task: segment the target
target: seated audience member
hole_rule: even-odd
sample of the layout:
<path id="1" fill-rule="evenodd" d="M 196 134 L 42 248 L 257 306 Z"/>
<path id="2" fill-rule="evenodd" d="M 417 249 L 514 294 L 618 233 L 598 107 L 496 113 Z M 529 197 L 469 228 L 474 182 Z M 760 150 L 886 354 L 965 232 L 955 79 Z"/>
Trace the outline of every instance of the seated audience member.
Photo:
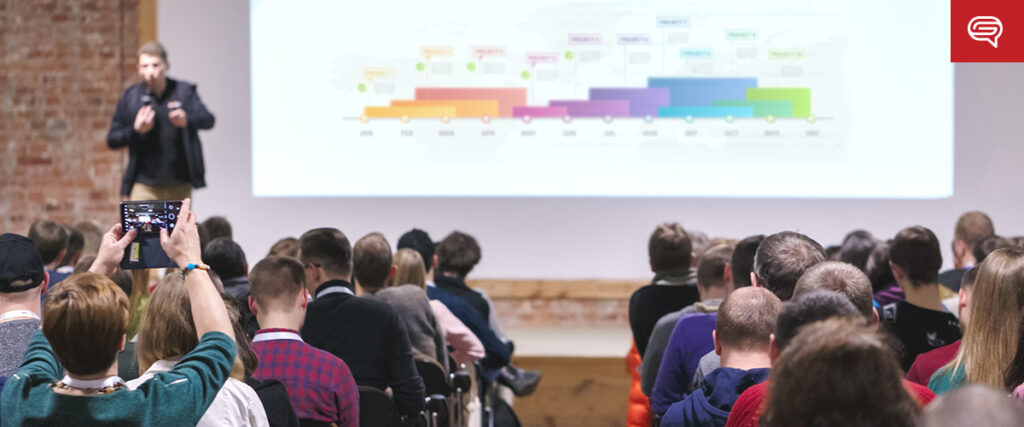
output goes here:
<path id="1" fill-rule="evenodd" d="M 68 236 L 67 246 L 63 257 L 55 271 L 62 274 L 72 274 L 74 267 L 81 259 L 83 255 L 84 237 L 79 231 L 69 225 L 62 225 Z"/>
<path id="2" fill-rule="evenodd" d="M 434 253 L 435 245 L 426 232 L 418 229 L 414 229 L 401 236 L 398 242 L 398 249 L 412 249 L 421 254 L 426 272 L 426 292 L 429 299 L 441 303 L 464 324 L 468 327 L 481 342 L 484 347 L 486 355 L 481 361 L 483 368 L 494 369 L 505 367 L 510 363 L 512 348 L 498 336 L 489 324 L 488 319 L 484 317 L 466 301 L 434 285 L 433 280 L 437 268 L 437 258 Z"/>
<path id="3" fill-rule="evenodd" d="M 983 262 L 987 255 L 996 250 L 1016 246 L 1014 243 L 1007 239 L 994 235 L 981 239 L 973 248 L 972 252 L 977 264 L 978 265 Z"/>
<path id="4" fill-rule="evenodd" d="M 95 256 L 97 254 L 103 234 L 103 230 L 93 222 L 89 221 L 82 221 L 74 225 L 75 230 L 79 232 L 83 237 L 82 257 Z"/>
<path id="5" fill-rule="evenodd" d="M 412 285 L 385 287 L 387 280 L 393 275 L 394 270 L 390 245 L 381 233 L 370 233 L 356 242 L 353 249 L 353 273 L 356 285 L 364 292 L 366 296 L 389 304 L 397 310 L 405 324 L 413 350 L 420 355 L 436 361 L 447 368 L 448 357 L 446 348 L 427 298 L 422 288 Z"/>
<path id="6" fill-rule="evenodd" d="M 997 427 L 1019 427 L 1024 419 L 1024 406 L 1007 397 L 1005 393 L 987 386 L 979 385 L 969 385 L 938 397 L 926 408 L 920 418 L 918 426 L 925 427 L 951 427 L 974 426 Z"/>
<path id="7" fill-rule="evenodd" d="M 738 290 L 727 297 L 718 310 L 715 329 L 713 336 L 715 351 L 721 358 L 721 367 L 709 373 L 704 382 L 702 389 L 696 390 L 681 401 L 672 404 L 662 418 L 661 426 L 724 426 L 733 403 L 746 388 L 766 380 L 769 374 L 770 359 L 769 354 L 770 338 L 774 331 L 782 303 L 775 295 L 765 289 L 748 287 Z"/>
<path id="8" fill-rule="evenodd" d="M 256 264 L 250 273 L 252 294 L 249 303 L 263 327 L 254 337 L 252 347 L 260 363 L 252 374 L 256 379 L 281 381 L 289 391 L 288 396 L 298 417 L 304 420 L 318 421 L 346 427 L 355 427 L 359 425 L 358 389 L 349 367 L 338 357 L 303 342 L 298 331 L 302 329 L 308 304 L 305 272 L 300 262 L 290 257 L 270 256 Z"/>
<path id="9" fill-rule="evenodd" d="M 872 285 L 873 295 L 873 299 L 878 307 L 906 300 L 906 296 L 897 283 L 895 277 L 893 276 L 889 253 L 890 247 L 888 242 L 880 242 L 875 246 L 870 255 L 866 267 L 866 272 Z"/>
<path id="10" fill-rule="evenodd" d="M 780 355 L 773 365 L 771 395 L 761 425 L 768 427 L 813 426 L 890 426 L 912 427 L 921 409 L 900 382 L 901 372 L 896 358 L 877 336 L 857 322 L 832 319 L 805 326 Z"/>
<path id="11" fill-rule="evenodd" d="M 869 231 L 862 230 L 856 230 L 849 233 L 845 236 L 837 256 L 836 260 L 850 264 L 865 272 L 866 267 L 870 254 L 878 242 Z"/>
<path id="12" fill-rule="evenodd" d="M 482 358 L 486 355 L 483 344 L 463 322 L 458 319 L 442 302 L 434 300 L 428 300 L 429 304 L 445 342 L 453 348 L 452 357 L 456 363 L 469 365 Z M 395 254 L 393 260 L 394 275 L 389 282 L 391 286 L 397 286 L 412 285 L 417 287 L 424 296 L 426 296 L 426 273 L 421 255 L 413 249 L 399 249 Z"/>
<path id="13" fill-rule="evenodd" d="M 140 374 L 138 378 L 127 382 L 127 388 L 134 390 L 159 374 L 169 372 L 181 361 L 184 356 L 198 346 L 198 337 L 189 308 L 190 300 L 180 276 L 171 274 L 164 277 L 155 289 L 139 329 L 139 338 L 135 348 Z M 244 367 L 240 359 L 236 356 L 231 374 L 217 393 L 209 407 L 196 426 L 268 426 L 266 412 L 256 392 L 244 382 Z M 228 306 L 229 317 L 234 307 Z"/>
<path id="14" fill-rule="evenodd" d="M 827 261 L 808 268 L 798 281 L 794 289 L 793 297 L 796 297 L 819 290 L 835 292 L 844 296 L 849 300 L 863 317 L 866 324 L 872 327 L 877 327 L 879 320 L 877 311 L 873 307 L 870 281 L 864 273 L 851 264 L 835 261 Z"/>
<path id="15" fill-rule="evenodd" d="M 221 238 L 233 239 L 232 226 L 224 216 L 213 216 L 205 220 L 202 224 L 205 229 L 206 229 L 208 240 L 207 242 L 211 242 L 216 239 Z"/>
<path id="16" fill-rule="evenodd" d="M 1006 248 L 992 252 L 978 268 L 978 274 L 969 301 L 969 320 L 966 324 L 961 344 L 953 360 L 935 372 L 927 385 L 938 395 L 968 384 L 981 384 L 996 388 L 1006 388 L 1006 375 L 1018 346 L 1018 334 L 1020 315 L 1024 302 L 1024 249 Z"/>
<path id="17" fill-rule="evenodd" d="M 890 263 L 895 279 L 906 296 L 906 300 L 881 306 L 881 318 L 885 329 L 897 339 L 902 348 L 895 349 L 901 360 L 901 367 L 905 370 L 909 369 L 915 358 L 920 354 L 949 344 L 961 338 L 960 323 L 954 315 L 946 311 L 941 301 L 937 279 L 942 257 L 938 240 L 930 230 L 921 226 L 913 226 L 901 230 L 893 239 L 890 246 Z"/>
<path id="18" fill-rule="evenodd" d="M 666 223 L 658 226 L 649 238 L 648 251 L 650 267 L 655 275 L 651 283 L 636 290 L 631 296 L 629 304 L 629 318 L 634 340 L 639 354 L 645 354 L 648 342 L 655 325 L 662 316 L 681 309 L 701 300 L 696 284 L 696 278 L 691 266 L 693 255 L 690 237 L 679 223 Z"/>
<path id="19" fill-rule="evenodd" d="M 771 291 L 784 302 L 790 299 L 798 280 L 803 274 L 805 270 L 828 259 L 823 247 L 808 236 L 790 231 L 784 231 L 766 237 L 758 246 L 754 258 L 754 269 L 751 275 L 751 281 L 754 286 L 761 286 Z M 699 361 L 698 370 L 694 373 L 693 388 L 700 387 L 702 378 L 709 372 L 719 367 L 719 361 L 714 352 L 710 352 Z"/>
<path id="20" fill-rule="evenodd" d="M 208 242 L 203 252 L 203 261 L 210 266 L 211 270 L 219 276 L 224 292 L 235 298 L 235 307 L 239 309 L 242 315 L 247 332 L 247 337 L 251 337 L 259 327 L 256 317 L 251 313 L 248 303 L 248 298 L 250 294 L 250 285 L 248 275 L 248 265 L 244 251 L 239 244 L 227 237 L 219 237 Z"/>
<path id="21" fill-rule="evenodd" d="M 314 299 L 307 308 L 304 326 L 300 337 L 312 346 L 325 350 L 340 358 L 348 365 L 357 384 L 369 386 L 384 390 L 390 387 L 399 412 L 405 416 L 414 416 L 423 410 L 425 387 L 415 367 L 408 333 L 398 312 L 388 304 L 354 295 L 354 285 L 350 282 L 352 274 L 352 250 L 348 240 L 338 229 L 321 228 L 305 232 L 301 238 L 301 262 L 305 264 L 306 284 Z"/>
<path id="22" fill-rule="evenodd" d="M 979 211 L 969 211 L 959 217 L 955 226 L 952 247 L 954 269 L 942 272 L 938 277 L 938 282 L 953 292 L 957 291 L 962 279 L 962 275 L 969 269 L 981 262 L 973 257 L 973 248 L 984 237 L 995 235 L 994 224 L 988 215 Z"/>
<path id="23" fill-rule="evenodd" d="M 165 251 L 182 269 L 199 344 L 168 372 L 158 374 L 135 390 L 128 390 L 117 376 L 116 354 L 122 343 L 129 314 L 128 299 L 110 280 L 99 274 L 86 273 L 73 276 L 48 295 L 44 305 L 42 330 L 33 337 L 21 368 L 5 382 L 0 410 L 5 424 L 72 425 L 158 425 L 173 420 L 188 425 L 197 424 L 230 374 L 236 352 L 232 328 L 222 298 L 213 287 L 208 275 L 193 270 L 206 268 L 199 263 L 200 253 L 194 215 L 190 211 L 190 200 L 185 198 L 174 234 L 169 236 L 161 230 L 161 244 Z M 93 273 L 109 274 L 115 270 L 126 248 L 135 236 L 134 229 L 122 236 L 119 223 L 106 233 L 92 269 Z"/>
<path id="24" fill-rule="evenodd" d="M 28 236 L 34 243 L 41 256 L 47 272 L 49 275 L 49 284 L 51 288 L 69 275 L 66 273 L 57 273 L 56 269 L 59 265 L 67 252 L 68 235 L 64 228 L 50 220 L 41 219 L 36 221 L 31 225 Z"/>
<path id="25" fill-rule="evenodd" d="M 932 375 L 940 368 L 954 359 L 962 341 L 958 340 L 952 343 L 918 355 L 914 362 L 907 372 L 906 379 L 915 383 L 927 386 Z M 973 268 L 964 273 L 958 293 L 958 316 L 962 329 L 969 322 L 970 314 L 969 306 L 974 283 L 977 277 L 978 268 Z"/>
<path id="26" fill-rule="evenodd" d="M 656 323 L 648 343 L 647 349 L 643 356 L 641 372 L 642 389 L 646 395 L 650 395 L 657 377 L 666 348 L 680 319 L 688 314 L 716 312 L 723 299 L 732 291 L 732 272 L 729 264 L 733 251 L 733 246 L 719 245 L 708 249 L 699 256 L 697 262 L 697 287 L 701 300 L 682 309 L 665 315 Z"/>
<path id="27" fill-rule="evenodd" d="M 846 295 L 828 290 L 828 286 L 807 283 L 793 300 L 784 304 L 777 323 L 775 335 L 771 344 L 772 363 L 774 367 L 779 354 L 785 351 L 788 345 L 804 326 L 816 322 L 834 318 L 844 319 L 853 322 L 863 322 L 869 317 L 856 307 L 862 303 L 854 304 Z M 770 397 L 767 392 L 771 386 L 769 380 L 748 388 L 741 394 L 734 404 L 727 423 L 727 427 L 756 427 Z M 928 388 L 903 380 L 903 386 L 914 398 L 917 403 L 922 406 L 926 405 L 936 396 Z M 864 292 L 849 292 L 860 300 Z M 876 317 L 871 313 L 870 320 L 875 321 Z M 869 328 L 877 328 L 877 323 L 873 323 Z"/>
<path id="28" fill-rule="evenodd" d="M 268 256 L 285 256 L 297 259 L 299 258 L 300 243 L 299 240 L 293 237 L 287 237 L 279 240 L 272 246 L 267 255 Z"/>
<path id="29" fill-rule="evenodd" d="M 13 374 L 22 363 L 22 358 L 34 334 L 40 328 L 40 299 L 48 284 L 48 275 L 44 269 L 44 263 L 32 240 L 20 235 L 7 233 L 0 236 L 0 377 L 7 377 Z"/>
<path id="30" fill-rule="evenodd" d="M 1017 399 L 1024 399 L 1024 316 L 1021 316 L 1021 321 L 1018 329 L 1017 348 L 1014 356 L 1006 370 L 1004 385 L 1006 390 L 1012 390 L 1012 396 Z"/>

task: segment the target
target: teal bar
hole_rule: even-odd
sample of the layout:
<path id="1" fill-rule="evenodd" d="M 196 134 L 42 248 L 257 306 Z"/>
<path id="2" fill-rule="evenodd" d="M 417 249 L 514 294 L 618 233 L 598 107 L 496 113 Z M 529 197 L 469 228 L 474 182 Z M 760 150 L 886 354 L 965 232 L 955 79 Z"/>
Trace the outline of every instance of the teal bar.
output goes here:
<path id="1" fill-rule="evenodd" d="M 670 106 L 658 108 L 658 117 L 686 117 L 688 116 L 696 118 L 724 118 L 730 115 L 735 118 L 745 118 L 754 117 L 754 111 L 753 107 L 743 106 L 738 107 L 712 106 Z"/>
<path id="2" fill-rule="evenodd" d="M 793 102 L 788 100 L 782 101 L 746 101 L 724 100 L 714 102 L 714 106 L 719 107 L 752 107 L 754 117 L 765 117 L 770 115 L 778 118 L 787 117 L 794 117 L 793 112 Z"/>

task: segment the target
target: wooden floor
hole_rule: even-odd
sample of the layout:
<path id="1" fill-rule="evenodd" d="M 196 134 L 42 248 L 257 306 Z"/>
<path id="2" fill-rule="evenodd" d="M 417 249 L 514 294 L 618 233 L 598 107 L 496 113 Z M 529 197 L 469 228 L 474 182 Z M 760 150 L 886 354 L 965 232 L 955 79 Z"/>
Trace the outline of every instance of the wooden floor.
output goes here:
<path id="1" fill-rule="evenodd" d="M 625 427 L 626 413 L 630 379 L 624 355 L 617 357 L 564 357 L 532 356 L 516 357 L 514 364 L 522 368 L 542 371 L 543 378 L 536 392 L 528 397 L 515 399 L 514 409 L 524 427 Z"/>

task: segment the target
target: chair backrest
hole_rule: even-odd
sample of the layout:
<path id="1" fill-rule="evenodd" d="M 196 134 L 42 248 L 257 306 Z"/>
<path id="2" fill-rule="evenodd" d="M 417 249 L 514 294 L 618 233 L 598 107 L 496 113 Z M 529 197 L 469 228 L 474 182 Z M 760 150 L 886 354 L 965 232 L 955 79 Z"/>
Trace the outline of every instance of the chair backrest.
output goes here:
<path id="1" fill-rule="evenodd" d="M 451 396 L 453 389 L 449 382 L 448 377 L 444 369 L 437 361 L 417 355 L 414 359 L 416 368 L 425 385 L 427 395 L 438 394 L 445 396 Z"/>
<path id="2" fill-rule="evenodd" d="M 403 426 L 402 419 L 392 399 L 382 390 L 369 386 L 363 386 L 358 386 L 359 394 L 359 418 L 361 427 L 398 427 Z"/>

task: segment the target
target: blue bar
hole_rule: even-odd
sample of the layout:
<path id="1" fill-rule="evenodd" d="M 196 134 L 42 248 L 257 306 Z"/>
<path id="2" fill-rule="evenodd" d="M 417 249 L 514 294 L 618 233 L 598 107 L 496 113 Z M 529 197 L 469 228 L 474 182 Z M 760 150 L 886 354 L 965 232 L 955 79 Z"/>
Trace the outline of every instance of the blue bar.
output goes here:
<path id="1" fill-rule="evenodd" d="M 658 117 L 685 117 L 689 116 L 695 118 L 724 118 L 730 115 L 736 118 L 747 118 L 754 117 L 753 111 L 753 107 L 715 107 L 693 106 L 685 107 L 673 106 L 661 107 L 658 110 Z"/>
<path id="2" fill-rule="evenodd" d="M 670 106 L 702 106 L 713 107 L 715 101 L 739 101 L 746 100 L 746 89 L 757 87 L 757 78 L 736 78 L 703 77 L 699 78 L 648 78 L 648 86 L 652 88 L 661 87 L 670 89 Z"/>

